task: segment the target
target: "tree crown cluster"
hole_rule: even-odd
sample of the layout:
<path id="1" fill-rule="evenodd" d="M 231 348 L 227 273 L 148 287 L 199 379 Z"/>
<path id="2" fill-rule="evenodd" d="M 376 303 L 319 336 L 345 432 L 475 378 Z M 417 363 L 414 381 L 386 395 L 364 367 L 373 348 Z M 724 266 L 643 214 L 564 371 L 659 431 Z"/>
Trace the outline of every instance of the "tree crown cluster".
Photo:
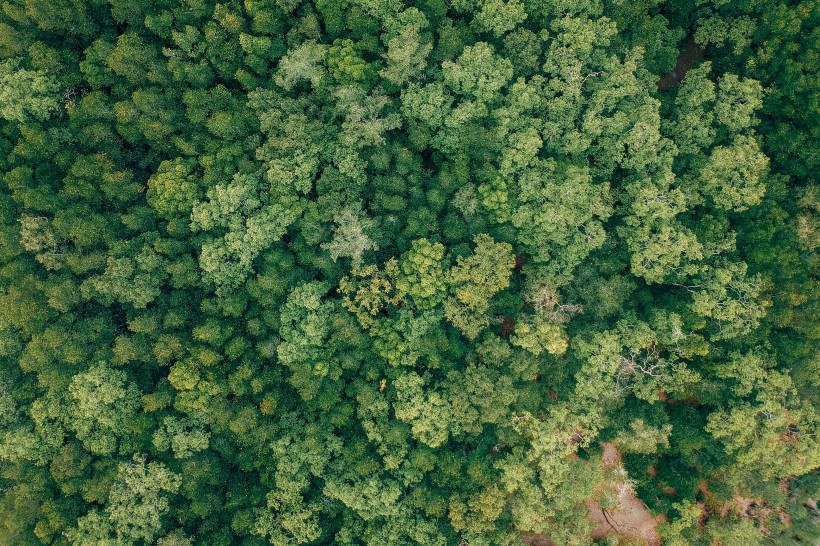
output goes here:
<path id="1" fill-rule="evenodd" d="M 590 502 L 617 511 L 620 491 L 631 490 L 659 519 L 657 534 L 669 545 L 809 544 L 819 537 L 820 381 L 817 250 L 820 245 L 820 1 L 814 0 L 88 0 L 3 0 L 0 11 L 0 545 L 241 545 L 502 546 L 545 535 L 562 546 L 592 544 Z M 602 463 L 605 444 L 623 456 L 616 468 Z"/>

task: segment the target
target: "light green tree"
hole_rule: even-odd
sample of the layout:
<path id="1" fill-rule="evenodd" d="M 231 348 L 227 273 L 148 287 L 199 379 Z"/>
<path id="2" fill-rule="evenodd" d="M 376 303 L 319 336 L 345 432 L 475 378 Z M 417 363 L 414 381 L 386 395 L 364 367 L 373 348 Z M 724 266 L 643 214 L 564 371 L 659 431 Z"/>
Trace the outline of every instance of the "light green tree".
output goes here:
<path id="1" fill-rule="evenodd" d="M 333 238 L 329 243 L 321 243 L 321 247 L 329 252 L 332 259 L 336 262 L 339 258 L 346 257 L 351 258 L 353 269 L 361 267 L 364 252 L 378 250 L 378 245 L 371 239 L 370 235 L 376 224 L 373 220 L 366 216 L 362 208 L 362 202 L 355 202 L 347 205 L 334 214 Z"/>
<path id="2" fill-rule="evenodd" d="M 120 464 L 118 471 L 117 478 L 111 488 L 106 509 L 117 536 L 133 541 L 145 540 L 148 544 L 161 534 L 163 527 L 163 519 L 170 509 L 169 495 L 173 495 L 179 490 L 182 480 L 181 476 L 167 469 L 163 463 L 153 461 L 148 462 L 143 458 L 135 456 L 133 462 Z"/>
<path id="3" fill-rule="evenodd" d="M 440 243 L 432 243 L 426 239 L 418 239 L 411 242 L 411 249 L 403 254 L 399 262 L 399 270 L 395 281 L 396 289 L 405 296 L 410 298 L 416 308 L 421 310 L 433 308 L 443 301 L 446 296 L 446 276 L 444 270 L 444 257 L 445 247 Z"/>
<path id="4" fill-rule="evenodd" d="M 491 33 L 497 38 L 509 31 L 514 29 L 527 18 L 527 13 L 524 4 L 518 0 L 485 0 L 480 3 L 480 10 L 474 15 L 473 23 L 480 30 Z"/>
<path id="5" fill-rule="evenodd" d="M 291 50 L 280 60 L 274 81 L 279 85 L 287 89 L 291 89 L 301 81 L 308 81 L 314 88 L 318 86 L 326 73 L 325 62 L 327 54 L 327 46 L 310 41 L 306 41 L 298 47 Z"/>
<path id="6" fill-rule="evenodd" d="M 189 458 L 195 453 L 208 448 L 211 435 L 210 431 L 206 431 L 199 420 L 189 417 L 180 418 L 169 416 L 163 419 L 164 426 L 156 430 L 153 436 L 153 446 L 162 451 L 172 450 L 175 457 L 180 459 Z"/>
<path id="7" fill-rule="evenodd" d="M 59 96 L 60 87 L 56 80 L 46 72 L 29 70 L 20 67 L 21 59 L 7 59 L 0 63 L 0 116 L 6 120 L 24 123 L 30 120 L 45 121 L 57 113 L 61 107 Z"/>
<path id="8" fill-rule="evenodd" d="M 292 199 L 273 202 L 261 192 L 261 180 L 256 176 L 236 174 L 230 183 L 214 186 L 206 194 L 207 200 L 196 204 L 191 212 L 191 228 L 197 231 L 224 233 L 221 237 L 207 238 L 202 244 L 199 261 L 205 280 L 215 285 L 219 291 L 234 289 L 242 284 L 251 270 L 253 262 L 261 252 L 280 240 L 287 228 L 299 215 L 299 204 Z"/>
<path id="9" fill-rule="evenodd" d="M 759 203 L 766 191 L 765 176 L 768 172 L 769 161 L 760 148 L 756 139 L 745 136 L 737 136 L 729 146 L 719 146 L 714 149 L 700 173 L 700 179 L 704 193 L 709 196 L 718 208 L 737 211 L 742 211 Z"/>
<path id="10" fill-rule="evenodd" d="M 421 36 L 427 28 L 429 23 L 424 14 L 415 7 L 410 7 L 401 12 L 394 20 L 390 20 L 388 33 L 381 39 L 386 40 L 387 50 L 384 56 L 386 60 L 385 67 L 380 72 L 381 76 L 392 83 L 400 86 L 415 78 L 426 67 L 427 57 L 432 49 L 432 44 Z"/>
<path id="11" fill-rule="evenodd" d="M 192 162 L 178 158 L 170 161 L 162 161 L 156 173 L 149 177 L 146 195 L 148 202 L 161 216 L 169 219 L 178 216 L 188 217 L 195 203 L 199 200 L 200 192 L 197 181 L 192 172 Z"/>
<path id="12" fill-rule="evenodd" d="M 509 286 L 510 273 L 516 263 L 509 243 L 497 243 L 489 235 L 481 234 L 475 237 L 474 241 L 476 245 L 471 256 L 465 258 L 459 257 L 455 266 L 450 269 L 447 279 L 452 296 L 445 301 L 444 308 L 446 318 L 470 339 L 475 339 L 478 335 L 490 322 L 487 314 L 489 310 L 489 301 L 493 295 Z"/>
<path id="13" fill-rule="evenodd" d="M 497 93 L 512 79 L 513 73 L 512 63 L 496 54 L 492 46 L 484 42 L 478 42 L 474 45 L 465 47 L 464 51 L 455 62 L 446 60 L 442 65 L 444 83 L 456 93 L 466 97 L 473 97 L 480 103 L 487 103 L 497 97 Z"/>
<path id="14" fill-rule="evenodd" d="M 439 447 L 447 441 L 450 428 L 450 412 L 448 400 L 445 393 L 425 387 L 426 380 L 414 372 L 406 372 L 399 377 L 393 382 L 397 397 L 393 405 L 396 418 L 411 425 L 413 437 L 419 441 L 433 448 Z"/>
<path id="15" fill-rule="evenodd" d="M 68 426 L 74 431 L 78 438 L 91 453 L 100 454 L 112 454 L 118 449 L 118 439 L 132 433 L 129 423 L 140 404 L 139 398 L 140 393 L 135 384 L 129 381 L 127 375 L 124 371 L 111 368 L 108 364 L 101 362 L 74 376 L 68 388 L 70 417 L 67 421 Z"/>

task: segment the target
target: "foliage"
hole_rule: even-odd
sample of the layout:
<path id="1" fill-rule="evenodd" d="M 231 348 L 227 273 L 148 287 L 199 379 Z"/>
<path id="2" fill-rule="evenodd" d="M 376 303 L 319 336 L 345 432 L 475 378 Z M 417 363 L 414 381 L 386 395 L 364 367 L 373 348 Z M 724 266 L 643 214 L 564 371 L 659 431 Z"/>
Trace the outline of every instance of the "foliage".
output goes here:
<path id="1" fill-rule="evenodd" d="M 542 533 L 558 544 L 591 544 L 590 503 L 617 503 L 610 491 L 630 486 L 656 517 L 664 544 L 808 544 L 817 542 L 820 395 L 818 253 L 820 246 L 820 1 L 732 0 L 433 0 L 405 3 L 395 0 L 5 0 L 0 11 L 0 544 L 201 545 L 508 545 Z M 622 463 L 602 463 L 602 444 L 617 448 Z"/>

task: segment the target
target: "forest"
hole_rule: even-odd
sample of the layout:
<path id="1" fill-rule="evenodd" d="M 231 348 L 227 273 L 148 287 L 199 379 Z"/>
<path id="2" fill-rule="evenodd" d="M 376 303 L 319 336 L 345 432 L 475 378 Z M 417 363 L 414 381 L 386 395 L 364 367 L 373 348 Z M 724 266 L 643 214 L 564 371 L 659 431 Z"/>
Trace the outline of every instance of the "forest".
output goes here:
<path id="1" fill-rule="evenodd" d="M 820 0 L 0 0 L 0 546 L 292 546 L 299 545 L 384 546 L 812 546 L 820 541 Z"/>

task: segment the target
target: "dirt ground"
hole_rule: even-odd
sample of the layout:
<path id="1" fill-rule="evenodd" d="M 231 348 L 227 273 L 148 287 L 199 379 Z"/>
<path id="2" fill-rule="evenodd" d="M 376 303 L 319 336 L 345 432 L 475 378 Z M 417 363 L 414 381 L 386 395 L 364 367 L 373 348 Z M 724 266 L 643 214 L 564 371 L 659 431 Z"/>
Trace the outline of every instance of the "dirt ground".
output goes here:
<path id="1" fill-rule="evenodd" d="M 675 66 L 672 71 L 660 78 L 657 83 L 657 87 L 661 90 L 670 88 L 680 83 L 684 78 L 687 72 L 694 66 L 695 62 L 705 57 L 705 49 L 695 43 L 693 38 L 690 35 L 684 42 L 682 51 L 678 58 Z"/>
<path id="2" fill-rule="evenodd" d="M 658 519 L 654 517 L 643 502 L 636 496 L 634 491 L 624 482 L 607 484 L 612 487 L 618 498 L 618 506 L 614 509 L 603 510 L 599 501 L 595 500 L 586 501 L 590 510 L 589 519 L 598 524 L 591 534 L 591 538 L 596 540 L 604 537 L 610 533 L 614 533 L 623 538 L 637 539 L 641 540 L 648 546 L 657 546 L 661 545 L 661 539 L 657 532 Z M 614 468 L 621 465 L 621 456 L 614 445 L 610 443 L 603 443 L 602 467 Z"/>
<path id="3" fill-rule="evenodd" d="M 618 506 L 614 509 L 603 510 L 599 500 L 590 500 L 586 503 L 589 509 L 589 519 L 597 525 L 591 533 L 590 537 L 594 540 L 601 539 L 611 533 L 616 534 L 619 538 L 640 540 L 648 546 L 661 546 L 661 539 L 657 532 L 657 526 L 662 516 L 654 517 L 643 502 L 635 495 L 634 491 L 623 482 L 617 482 L 601 484 L 603 488 L 611 488 L 618 498 Z M 602 468 L 614 469 L 621 466 L 621 455 L 612 443 L 602 443 L 603 453 L 601 462 Z M 558 546 L 547 535 L 524 535 L 522 540 L 531 546 Z"/>
<path id="4" fill-rule="evenodd" d="M 547 536 L 543 534 L 538 534 L 534 535 L 523 535 L 522 538 L 523 541 L 530 546 L 557 546 L 555 542 L 553 541 Z"/>

